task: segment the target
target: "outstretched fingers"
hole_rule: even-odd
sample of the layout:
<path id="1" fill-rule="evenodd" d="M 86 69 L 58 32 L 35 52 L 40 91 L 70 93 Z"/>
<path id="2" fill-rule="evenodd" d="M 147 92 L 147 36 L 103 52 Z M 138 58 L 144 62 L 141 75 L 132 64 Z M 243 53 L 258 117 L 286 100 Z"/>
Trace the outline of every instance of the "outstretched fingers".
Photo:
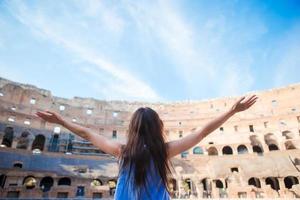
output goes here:
<path id="1" fill-rule="evenodd" d="M 245 96 L 244 96 L 240 98 L 237 103 L 241 103 L 245 98 Z"/>
<path id="2" fill-rule="evenodd" d="M 254 95 L 253 98 L 250 98 L 252 99 L 247 102 L 247 106 L 248 108 L 255 104 L 258 98 L 258 97 Z"/>

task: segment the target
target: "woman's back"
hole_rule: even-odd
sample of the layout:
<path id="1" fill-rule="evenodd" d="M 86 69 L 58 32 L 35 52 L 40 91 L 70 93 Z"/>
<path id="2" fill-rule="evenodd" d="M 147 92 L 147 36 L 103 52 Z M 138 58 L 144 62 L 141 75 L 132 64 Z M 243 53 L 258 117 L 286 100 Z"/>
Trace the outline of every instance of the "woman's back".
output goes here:
<path id="1" fill-rule="evenodd" d="M 151 159 L 150 165 L 147 171 L 147 173 L 146 180 L 147 184 L 146 188 L 141 188 L 140 190 L 136 187 L 134 185 L 134 166 L 129 176 L 129 170 L 128 168 L 124 168 L 120 169 L 120 172 L 117 185 L 115 196 L 114 198 L 117 200 L 152 200 L 169 200 L 170 198 L 169 194 L 166 188 L 163 183 L 161 178 L 158 172 L 154 166 L 153 162 Z"/>

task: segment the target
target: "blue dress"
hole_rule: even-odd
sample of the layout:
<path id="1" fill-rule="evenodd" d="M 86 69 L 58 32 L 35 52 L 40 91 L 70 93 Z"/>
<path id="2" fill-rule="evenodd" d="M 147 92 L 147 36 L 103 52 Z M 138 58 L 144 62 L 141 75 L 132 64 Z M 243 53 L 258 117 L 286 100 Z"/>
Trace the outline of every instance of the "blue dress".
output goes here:
<path id="1" fill-rule="evenodd" d="M 149 169 L 146 178 L 147 183 L 148 181 L 147 189 L 143 188 L 140 190 L 140 194 L 139 198 L 138 196 L 137 188 L 135 188 L 133 183 L 134 179 L 134 168 L 131 172 L 130 178 L 129 178 L 127 183 L 127 179 L 129 175 L 129 169 L 120 169 L 120 172 L 116 188 L 116 191 L 114 197 L 115 200 L 170 200 L 170 197 L 165 186 L 163 185 L 162 180 L 157 170 L 155 169 L 153 161 L 152 162 L 151 160 Z"/>

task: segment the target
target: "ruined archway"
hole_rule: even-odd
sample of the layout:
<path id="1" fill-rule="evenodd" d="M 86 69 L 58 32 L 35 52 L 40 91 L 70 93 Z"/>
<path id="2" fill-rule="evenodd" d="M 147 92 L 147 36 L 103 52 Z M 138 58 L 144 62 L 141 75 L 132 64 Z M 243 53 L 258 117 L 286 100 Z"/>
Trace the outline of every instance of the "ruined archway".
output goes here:
<path id="1" fill-rule="evenodd" d="M 248 150 L 246 146 L 244 145 L 239 145 L 237 148 L 238 154 L 247 154 L 248 152 Z"/>
<path id="2" fill-rule="evenodd" d="M 248 180 L 248 185 L 252 185 L 258 188 L 261 188 L 261 184 L 259 179 L 255 177 L 253 177 Z"/>
<path id="3" fill-rule="evenodd" d="M 232 155 L 233 153 L 233 151 L 231 147 L 230 146 L 226 146 L 224 147 L 223 147 L 222 151 L 223 155 Z"/>
<path id="4" fill-rule="evenodd" d="M 172 178 L 168 180 L 168 186 L 170 190 L 171 193 L 175 193 L 173 192 L 177 191 L 177 183 L 176 179 Z"/>
<path id="5" fill-rule="evenodd" d="M 215 184 L 216 182 L 216 188 L 220 188 L 218 189 L 224 188 L 223 182 L 222 181 L 218 179 L 219 180 L 216 180 Z"/>
<path id="6" fill-rule="evenodd" d="M 213 156 L 219 155 L 218 154 L 218 150 L 214 147 L 209 147 L 207 151 L 208 153 L 208 155 Z"/>
<path id="7" fill-rule="evenodd" d="M 298 177 L 293 176 L 289 176 L 284 178 L 284 183 L 286 188 L 290 189 L 294 186 L 293 185 L 299 184 L 299 182 L 297 178 Z"/>
<path id="8" fill-rule="evenodd" d="M 30 133 L 28 131 L 24 131 L 24 133 L 23 131 L 18 141 L 16 148 L 21 149 L 27 149 L 28 147 L 29 141 L 29 137 Z"/>
<path id="9" fill-rule="evenodd" d="M 296 148 L 296 147 L 292 141 L 287 141 L 284 143 L 287 150 L 297 149 Z"/>
<path id="10" fill-rule="evenodd" d="M 58 134 L 54 134 L 54 136 L 53 134 L 50 140 L 49 145 L 48 151 L 49 150 L 51 152 L 58 152 L 59 150 L 59 136 Z"/>
<path id="11" fill-rule="evenodd" d="M 58 185 L 64 185 L 71 186 L 71 179 L 67 177 L 62 177 L 64 178 L 60 178 L 58 181 Z"/>
<path id="12" fill-rule="evenodd" d="M 279 150 L 277 140 L 274 134 L 273 133 L 269 133 L 265 135 L 264 138 L 266 144 L 268 145 L 269 151 L 272 151 Z"/>
<path id="13" fill-rule="evenodd" d="M 200 147 L 195 147 L 193 150 L 193 154 L 203 154 L 203 149 Z"/>
<path id="14" fill-rule="evenodd" d="M 36 150 L 37 149 L 41 151 L 43 151 L 45 143 L 45 136 L 40 134 L 36 136 L 32 144 L 32 150 Z"/>
<path id="15" fill-rule="evenodd" d="M 287 139 L 294 139 L 295 138 L 295 134 L 290 131 L 286 130 L 282 132 L 282 136 L 283 136 Z"/>
<path id="16" fill-rule="evenodd" d="M 268 185 L 270 185 L 272 189 L 278 191 L 280 189 L 279 184 L 279 182 L 277 178 L 275 177 L 270 177 L 266 178 L 265 184 L 266 183 Z"/>
<path id="17" fill-rule="evenodd" d="M 52 187 L 54 182 L 52 177 L 48 176 L 46 177 L 45 177 L 41 180 L 40 184 L 40 188 L 41 188 L 43 192 L 48 192 L 51 188 Z"/>
<path id="18" fill-rule="evenodd" d="M 272 151 L 279 150 L 278 146 L 275 144 L 270 144 L 269 146 L 268 144 L 269 151 Z"/>
<path id="19" fill-rule="evenodd" d="M 103 185 L 102 181 L 99 179 L 93 179 L 91 182 L 91 186 L 95 186 L 93 187 L 98 186 L 99 186 Z"/>
<path id="20" fill-rule="evenodd" d="M 31 189 L 35 188 L 37 181 L 35 178 L 36 177 L 30 176 L 28 176 L 24 178 L 23 183 L 23 184 L 26 188 L 27 189 Z"/>
<path id="21" fill-rule="evenodd" d="M 263 154 L 264 151 L 263 150 L 262 145 L 258 138 L 259 137 L 255 135 L 251 135 L 249 138 L 250 140 L 253 152 L 259 154 L 259 155 Z"/>
<path id="22" fill-rule="evenodd" d="M 117 182 L 117 181 L 118 180 L 112 179 L 108 181 L 109 191 L 111 196 L 113 196 L 115 193 Z"/>
<path id="23" fill-rule="evenodd" d="M 11 147 L 12 145 L 14 134 L 14 129 L 11 127 L 6 127 L 4 131 L 4 137 L 3 135 L 2 143 L 1 144 L 6 147 Z"/>

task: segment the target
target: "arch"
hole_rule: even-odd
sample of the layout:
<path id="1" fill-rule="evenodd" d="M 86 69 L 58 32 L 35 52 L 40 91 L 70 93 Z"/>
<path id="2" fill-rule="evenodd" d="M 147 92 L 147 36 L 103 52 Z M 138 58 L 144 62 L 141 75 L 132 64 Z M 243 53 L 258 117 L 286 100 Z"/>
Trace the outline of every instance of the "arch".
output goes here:
<path id="1" fill-rule="evenodd" d="M 203 149 L 200 147 L 195 147 L 193 150 L 193 154 L 203 154 Z"/>
<path id="2" fill-rule="evenodd" d="M 217 179 L 219 180 L 216 180 L 216 188 L 224 188 L 224 186 L 221 180 Z"/>
<path id="3" fill-rule="evenodd" d="M 174 192 L 177 191 L 177 183 L 176 179 L 172 178 L 168 180 L 168 184 L 170 191 L 170 192 Z"/>
<path id="4" fill-rule="evenodd" d="M 299 182 L 297 178 L 298 177 L 293 176 L 289 176 L 284 178 L 285 187 L 289 189 L 291 189 L 293 185 L 299 184 Z"/>
<path id="5" fill-rule="evenodd" d="M 248 152 L 248 150 L 246 146 L 244 145 L 239 145 L 237 148 L 238 154 L 247 154 Z"/>
<path id="6" fill-rule="evenodd" d="M 48 192 L 51 188 L 52 187 L 54 182 L 52 177 L 48 176 L 46 177 L 45 177 L 41 180 L 40 185 L 41 188 L 43 192 Z"/>
<path id="7" fill-rule="evenodd" d="M 71 179 L 67 177 L 62 177 L 64 178 L 60 178 L 58 181 L 58 185 L 64 185 L 71 186 Z"/>
<path id="8" fill-rule="evenodd" d="M 186 193 L 186 194 L 190 195 L 192 191 L 192 182 L 190 178 L 188 178 L 184 180 L 183 183 L 183 188 Z"/>
<path id="9" fill-rule="evenodd" d="M 40 134 L 36 136 L 32 144 L 32 150 L 39 149 L 37 150 L 43 151 L 45 142 L 45 136 Z"/>
<path id="10" fill-rule="evenodd" d="M 232 155 L 233 153 L 233 151 L 231 147 L 230 146 L 226 146 L 224 147 L 223 147 L 222 151 L 223 155 Z"/>
<path id="11" fill-rule="evenodd" d="M 4 188 L 7 176 L 5 174 L 1 174 L 0 177 L 0 187 L 3 188 Z"/>
<path id="12" fill-rule="evenodd" d="M 270 144 L 269 146 L 268 144 L 269 151 L 272 151 L 279 150 L 278 146 L 275 144 Z"/>
<path id="13" fill-rule="evenodd" d="M 260 141 L 259 140 L 257 135 L 252 135 L 249 137 L 251 144 L 252 148 L 254 153 L 256 153 L 260 155 L 264 152 Z"/>
<path id="14" fill-rule="evenodd" d="M 103 185 L 102 181 L 99 179 L 93 179 L 91 183 L 91 186 L 99 186 Z"/>
<path id="15" fill-rule="evenodd" d="M 289 150 L 296 149 L 296 148 L 292 141 L 286 141 L 285 144 L 286 149 Z"/>
<path id="16" fill-rule="evenodd" d="M 185 151 L 181 153 L 181 158 L 186 158 L 188 156 L 189 152 L 187 151 Z"/>
<path id="17" fill-rule="evenodd" d="M 263 150 L 261 146 L 256 145 L 251 148 L 253 148 L 253 152 L 257 153 L 258 154 L 262 154 L 263 152 Z"/>
<path id="18" fill-rule="evenodd" d="M 279 150 L 277 140 L 274 134 L 273 133 L 269 133 L 265 135 L 264 138 L 266 144 L 268 145 L 269 151 Z"/>
<path id="19" fill-rule="evenodd" d="M 209 155 L 213 156 L 218 155 L 218 150 L 214 147 L 209 147 L 207 151 L 208 151 L 208 155 Z"/>
<path id="20" fill-rule="evenodd" d="M 15 162 L 13 166 L 15 168 L 20 168 L 20 170 L 23 166 L 24 165 L 20 162 Z"/>
<path id="21" fill-rule="evenodd" d="M 295 138 L 295 134 L 290 131 L 286 130 L 282 132 L 282 136 L 283 136 L 287 139 L 294 139 Z"/>
<path id="22" fill-rule="evenodd" d="M 248 185 L 252 185 L 258 188 L 261 188 L 261 184 L 259 179 L 255 177 L 253 177 L 248 180 Z"/>
<path id="23" fill-rule="evenodd" d="M 272 189 L 278 191 L 280 189 L 278 179 L 275 177 L 270 177 L 266 178 L 265 182 L 266 184 L 271 186 Z"/>
<path id="24" fill-rule="evenodd" d="M 28 148 L 29 140 L 28 136 L 31 134 L 27 131 L 25 131 L 23 132 L 22 133 L 17 144 L 16 148 L 21 149 L 26 149 Z"/>
<path id="25" fill-rule="evenodd" d="M 26 188 L 27 189 L 31 189 L 35 188 L 37 182 L 35 178 L 36 177 L 30 176 L 28 176 L 24 178 L 23 183 L 23 184 Z"/>
<path id="26" fill-rule="evenodd" d="M 11 147 L 12 145 L 14 134 L 14 129 L 11 127 L 6 127 L 4 131 L 4 135 L 2 141 L 2 143 L 0 143 L 6 147 Z"/>
<path id="27" fill-rule="evenodd" d="M 113 195 L 114 195 L 116 189 L 117 181 L 118 180 L 112 179 L 108 181 L 108 184 L 111 197 Z"/>
<path id="28" fill-rule="evenodd" d="M 58 152 L 59 150 L 59 135 L 57 134 L 53 134 L 55 135 L 51 135 L 53 136 L 51 137 L 49 146 L 48 150 L 51 152 Z"/>

